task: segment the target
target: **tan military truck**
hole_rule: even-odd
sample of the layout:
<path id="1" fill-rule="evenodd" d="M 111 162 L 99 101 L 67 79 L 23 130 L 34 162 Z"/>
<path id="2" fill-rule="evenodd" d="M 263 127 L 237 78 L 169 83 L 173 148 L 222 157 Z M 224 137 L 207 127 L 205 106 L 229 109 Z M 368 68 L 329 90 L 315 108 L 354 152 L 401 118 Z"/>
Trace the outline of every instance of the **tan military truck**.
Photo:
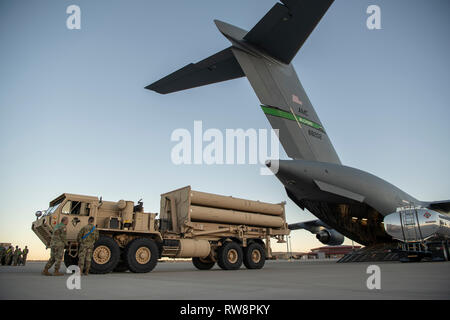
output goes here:
<path id="1" fill-rule="evenodd" d="M 285 216 L 285 203 L 272 204 L 195 191 L 189 186 L 161 195 L 160 218 L 156 219 L 157 213 L 145 213 L 142 201 L 137 203 L 121 200 L 117 202 L 104 201 L 100 198 L 65 193 L 50 202 L 49 210 L 36 212 L 37 220 L 33 222 L 32 229 L 45 245 L 49 246 L 53 228 L 65 215 L 70 219 L 67 228 L 67 237 L 69 244 L 66 248 L 64 259 L 66 266 L 77 263 L 78 248 L 77 237 L 78 231 L 87 224 L 89 216 L 95 217 L 95 225 L 100 234 L 99 240 L 95 243 L 91 268 L 91 273 L 105 273 L 129 270 L 138 273 L 150 272 L 156 265 L 159 258 L 163 257 L 182 258 L 192 258 L 194 266 L 201 270 L 211 269 L 216 262 L 223 270 L 232 270 L 239 269 L 243 263 L 248 269 L 259 269 L 263 267 L 266 259 L 271 257 L 270 241 L 272 237 L 279 242 L 285 242 L 285 236 L 289 234 Z"/>

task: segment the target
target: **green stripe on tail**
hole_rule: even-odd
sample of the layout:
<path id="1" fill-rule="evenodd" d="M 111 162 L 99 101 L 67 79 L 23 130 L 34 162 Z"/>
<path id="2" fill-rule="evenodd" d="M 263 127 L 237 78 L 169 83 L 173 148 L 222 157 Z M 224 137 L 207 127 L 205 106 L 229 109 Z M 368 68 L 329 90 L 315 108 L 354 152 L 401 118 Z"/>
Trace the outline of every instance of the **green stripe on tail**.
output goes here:
<path id="1" fill-rule="evenodd" d="M 263 111 L 266 115 L 270 115 L 294 121 L 296 120 L 300 123 L 318 130 L 325 133 L 324 129 L 321 125 L 310 120 L 302 117 L 298 115 L 295 115 L 289 112 L 272 107 L 263 105 L 261 105 L 261 107 Z"/>

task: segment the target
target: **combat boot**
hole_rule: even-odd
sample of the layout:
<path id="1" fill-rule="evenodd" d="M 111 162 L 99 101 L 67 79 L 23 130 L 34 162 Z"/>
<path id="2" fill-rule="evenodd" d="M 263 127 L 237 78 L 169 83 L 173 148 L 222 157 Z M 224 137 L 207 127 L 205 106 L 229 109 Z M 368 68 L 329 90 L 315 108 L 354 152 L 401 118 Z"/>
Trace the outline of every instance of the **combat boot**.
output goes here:
<path id="1" fill-rule="evenodd" d="M 54 273 L 52 274 L 55 276 L 63 276 L 64 274 L 59 272 L 59 269 L 55 269 Z"/>
<path id="2" fill-rule="evenodd" d="M 46 267 L 45 267 L 41 274 L 47 276 L 52 276 L 52 274 L 48 272 L 48 268 Z"/>

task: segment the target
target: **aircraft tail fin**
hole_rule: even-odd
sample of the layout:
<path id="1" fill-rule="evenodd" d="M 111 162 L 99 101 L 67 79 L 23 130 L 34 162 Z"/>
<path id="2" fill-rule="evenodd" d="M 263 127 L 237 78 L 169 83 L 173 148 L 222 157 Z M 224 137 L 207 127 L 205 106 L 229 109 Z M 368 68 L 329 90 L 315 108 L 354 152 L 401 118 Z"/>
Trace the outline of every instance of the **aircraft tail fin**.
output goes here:
<path id="1" fill-rule="evenodd" d="M 323 126 L 298 78 L 291 61 L 323 16 L 334 0 L 281 0 L 282 4 L 278 3 L 270 10 L 250 32 L 220 21 L 214 21 L 222 34 L 231 42 L 232 46 L 214 55 L 195 64 L 190 64 L 145 88 L 164 94 L 246 76 L 259 99 L 263 110 L 273 128 L 278 129 L 279 139 L 289 158 L 334 163 L 340 163 L 339 158 Z"/>
<path id="2" fill-rule="evenodd" d="M 341 163 L 324 127 L 297 76 L 292 64 L 286 65 L 272 62 L 262 58 L 256 57 L 243 51 L 233 48 L 233 52 L 241 66 L 254 91 L 260 100 L 262 110 L 265 114 L 273 128 L 278 130 L 279 139 L 288 156 L 294 159 L 300 159 L 332 163 Z"/>
<path id="3" fill-rule="evenodd" d="M 281 0 L 282 4 L 277 2 L 272 9 L 254 26 L 252 30 L 245 35 L 244 39 L 275 58 L 284 63 L 289 64 L 295 56 L 311 33 L 330 7 L 334 0 Z"/>

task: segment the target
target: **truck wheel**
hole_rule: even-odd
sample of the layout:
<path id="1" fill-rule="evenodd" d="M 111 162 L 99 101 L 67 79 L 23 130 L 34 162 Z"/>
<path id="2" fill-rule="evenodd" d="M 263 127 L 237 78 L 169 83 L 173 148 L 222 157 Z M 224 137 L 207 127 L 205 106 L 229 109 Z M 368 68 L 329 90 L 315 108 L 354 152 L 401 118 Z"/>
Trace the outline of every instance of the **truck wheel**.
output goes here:
<path id="1" fill-rule="evenodd" d="M 243 260 L 243 252 L 241 246 L 235 242 L 227 242 L 219 249 L 218 256 L 218 266 L 224 270 L 236 270 L 240 268 L 242 264 Z"/>
<path id="2" fill-rule="evenodd" d="M 194 257 L 193 259 L 192 257 L 192 262 L 195 267 L 200 270 L 210 270 L 215 264 L 215 262 L 207 259 L 200 258 Z"/>
<path id="3" fill-rule="evenodd" d="M 117 265 L 113 271 L 114 272 L 125 272 L 129 270 L 128 264 L 126 260 L 125 253 L 125 249 L 122 249 L 121 247 L 121 253 L 119 261 Z"/>
<path id="4" fill-rule="evenodd" d="M 66 267 L 67 268 L 72 265 L 78 265 L 78 257 L 75 257 L 75 258 L 69 255 L 69 252 L 66 250 L 64 254 L 64 263 Z"/>
<path id="5" fill-rule="evenodd" d="M 264 248 L 261 244 L 253 242 L 253 243 L 249 244 L 245 249 L 244 247 L 244 257 L 243 261 L 246 268 L 251 269 L 260 269 L 264 266 L 266 257 Z"/>
<path id="6" fill-rule="evenodd" d="M 119 261 L 120 257 L 120 247 L 111 237 L 101 236 L 98 241 L 94 245 L 91 267 L 90 272 L 96 274 L 103 274 L 112 272 L 116 267 Z"/>
<path id="7" fill-rule="evenodd" d="M 129 268 L 131 272 L 138 273 L 145 273 L 149 272 L 153 270 L 157 263 L 159 254 L 157 245 L 153 240 L 145 238 L 139 238 L 134 240 L 128 244 L 125 250 L 125 257 Z"/>
<path id="8" fill-rule="evenodd" d="M 126 272 L 129 268 L 127 262 L 121 259 L 113 271 L 116 272 Z"/>

